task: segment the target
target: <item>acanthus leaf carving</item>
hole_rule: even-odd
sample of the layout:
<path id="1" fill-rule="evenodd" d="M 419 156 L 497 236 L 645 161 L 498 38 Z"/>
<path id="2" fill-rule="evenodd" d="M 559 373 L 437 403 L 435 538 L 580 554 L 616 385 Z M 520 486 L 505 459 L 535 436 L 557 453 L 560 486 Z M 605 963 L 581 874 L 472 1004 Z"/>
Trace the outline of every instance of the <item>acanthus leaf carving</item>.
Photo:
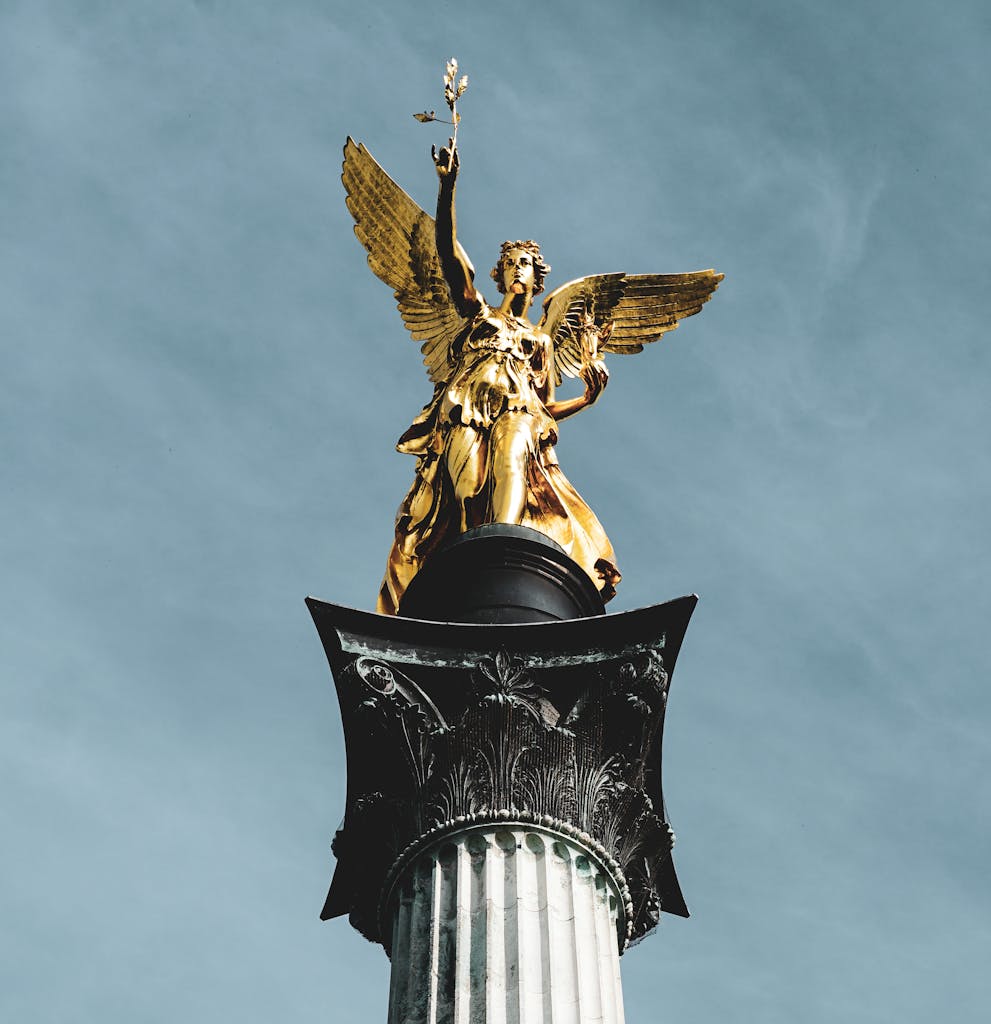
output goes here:
<path id="1" fill-rule="evenodd" d="M 525 662 L 519 656 L 511 656 L 505 649 L 501 649 L 493 656 L 485 656 L 479 659 L 473 678 L 475 692 L 485 702 L 510 703 L 527 709 L 536 719 L 549 728 L 557 726 L 561 714 L 548 698 L 546 693 L 534 680 Z"/>

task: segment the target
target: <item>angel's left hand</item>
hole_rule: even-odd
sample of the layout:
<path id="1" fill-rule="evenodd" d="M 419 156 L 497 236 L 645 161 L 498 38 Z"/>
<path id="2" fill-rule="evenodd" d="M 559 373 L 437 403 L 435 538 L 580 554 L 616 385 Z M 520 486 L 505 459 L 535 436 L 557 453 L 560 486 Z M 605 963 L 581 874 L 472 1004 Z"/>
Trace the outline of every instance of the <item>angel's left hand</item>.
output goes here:
<path id="1" fill-rule="evenodd" d="M 609 372 L 604 362 L 599 358 L 586 363 L 581 372 L 582 378 L 586 385 L 585 396 L 586 401 L 590 404 L 597 400 L 608 382 Z"/>

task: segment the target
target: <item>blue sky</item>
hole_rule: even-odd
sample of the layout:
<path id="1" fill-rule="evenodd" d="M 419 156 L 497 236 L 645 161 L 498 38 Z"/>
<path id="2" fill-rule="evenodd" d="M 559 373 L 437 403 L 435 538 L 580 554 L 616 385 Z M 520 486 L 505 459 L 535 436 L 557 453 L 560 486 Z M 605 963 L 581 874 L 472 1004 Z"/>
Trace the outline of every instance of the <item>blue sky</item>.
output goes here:
<path id="1" fill-rule="evenodd" d="M 690 921 L 672 919 L 622 960 L 629 1021 L 976 1022 L 988 1014 L 991 763 L 988 744 L 989 354 L 989 9 L 983 2 L 755 2 L 516 4 L 164 3 L 0 4 L 0 340 L 3 356 L 0 630 L 0 1017 L 28 1021 L 385 1021 L 388 961 L 343 923 L 316 920 L 334 864 L 328 846 L 344 807 L 343 747 L 330 678 L 303 596 L 371 608 L 412 461 L 392 446 L 431 392 L 415 348 L 353 235 L 338 176 L 343 141 L 354 134 L 423 206 L 435 201 L 429 146 L 444 136 L 409 114 L 440 105 L 443 61 L 454 53 L 473 81 L 463 102 L 459 229 L 477 268 L 488 269 L 503 238 L 539 238 L 558 283 L 593 271 L 674 272 L 714 266 L 727 277 L 706 310 L 637 358 L 614 357 L 602 402 L 562 429 L 561 465 L 606 525 L 625 575 L 614 611 L 700 593 L 669 703 L 665 783 Z"/>

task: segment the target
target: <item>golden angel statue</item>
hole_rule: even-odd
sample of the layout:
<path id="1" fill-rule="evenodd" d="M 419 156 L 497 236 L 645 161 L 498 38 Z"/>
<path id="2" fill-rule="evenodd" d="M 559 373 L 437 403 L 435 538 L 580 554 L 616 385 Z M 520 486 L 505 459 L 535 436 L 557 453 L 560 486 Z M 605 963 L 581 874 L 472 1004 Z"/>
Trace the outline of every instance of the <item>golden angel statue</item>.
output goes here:
<path id="1" fill-rule="evenodd" d="M 486 523 L 508 523 L 531 527 L 555 541 L 584 569 L 607 601 L 620 579 L 611 544 L 597 518 L 561 471 L 554 452 L 559 422 L 596 402 L 609 379 L 603 353 L 636 353 L 700 309 L 723 277 L 711 270 L 669 275 L 594 274 L 559 286 L 543 301 L 543 314 L 536 327 L 528 316 L 534 297 L 542 293 L 549 268 L 534 241 L 504 241 L 492 276 L 502 301 L 490 306 L 475 285 L 475 271 L 456 237 L 455 186 L 461 161 L 455 139 L 433 156 L 439 183 L 436 219 L 431 218 L 385 173 L 364 146 L 347 139 L 342 177 L 357 236 L 367 250 L 371 270 L 393 290 L 402 319 L 421 350 L 434 395 L 399 440 L 397 450 L 417 457 L 415 480 L 397 512 L 395 535 L 377 605 L 378 612 L 394 614 L 409 583 L 432 552 L 459 534 Z M 584 394 L 561 400 L 554 397 L 563 375 L 583 380 Z"/>

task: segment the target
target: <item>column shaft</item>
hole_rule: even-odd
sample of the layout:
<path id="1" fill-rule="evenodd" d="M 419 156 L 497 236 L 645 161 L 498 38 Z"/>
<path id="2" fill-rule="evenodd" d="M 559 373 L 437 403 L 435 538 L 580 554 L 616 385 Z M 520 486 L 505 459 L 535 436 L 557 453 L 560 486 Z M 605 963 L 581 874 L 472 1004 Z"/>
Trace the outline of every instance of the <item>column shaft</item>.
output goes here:
<path id="1" fill-rule="evenodd" d="M 617 896 L 611 879 L 586 851 L 570 839 L 527 826 L 508 824 L 459 832 L 419 855 L 398 884 L 393 930 L 389 1024 L 624 1024 L 617 933 Z"/>

